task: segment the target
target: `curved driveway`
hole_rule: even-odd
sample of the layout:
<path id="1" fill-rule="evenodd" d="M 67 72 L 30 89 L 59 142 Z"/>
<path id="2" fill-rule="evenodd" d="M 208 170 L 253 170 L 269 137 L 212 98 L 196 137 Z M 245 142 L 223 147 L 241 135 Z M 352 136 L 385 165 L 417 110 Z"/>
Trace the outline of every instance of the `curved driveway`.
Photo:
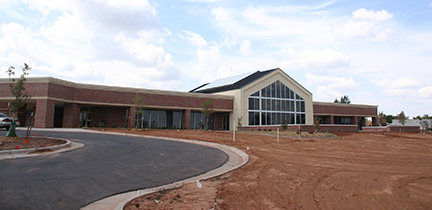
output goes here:
<path id="1" fill-rule="evenodd" d="M 138 137 L 93 133 L 69 132 L 35 131 L 39 135 L 68 139 L 86 144 L 84 148 L 63 153 L 43 155 L 30 158 L 25 158 L 0 161 L 0 209 L 77 209 L 91 203 L 108 196 L 134 190 L 158 186 L 181 180 L 198 175 L 221 166 L 228 160 L 228 156 L 218 149 L 187 143 Z M 7 132 L 0 129 L 0 136 L 4 136 Z M 19 136 L 25 135 L 23 131 L 18 131 Z"/>

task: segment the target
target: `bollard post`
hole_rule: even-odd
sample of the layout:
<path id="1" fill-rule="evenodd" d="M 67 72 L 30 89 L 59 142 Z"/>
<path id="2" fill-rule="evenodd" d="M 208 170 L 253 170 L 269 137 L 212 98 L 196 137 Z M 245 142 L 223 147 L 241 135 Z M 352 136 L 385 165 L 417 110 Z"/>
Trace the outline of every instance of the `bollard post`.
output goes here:
<path id="1" fill-rule="evenodd" d="M 299 142 L 300 140 L 301 134 L 300 125 L 301 124 L 298 125 L 299 129 L 298 127 L 299 137 Z"/>
<path id="2" fill-rule="evenodd" d="M 234 119 L 234 123 L 233 126 L 234 124 L 233 135 L 233 142 L 235 142 L 235 132 L 236 128 L 235 124 L 235 120 Z"/>
<path id="3" fill-rule="evenodd" d="M 277 128 L 277 141 L 279 144 L 279 128 Z"/>

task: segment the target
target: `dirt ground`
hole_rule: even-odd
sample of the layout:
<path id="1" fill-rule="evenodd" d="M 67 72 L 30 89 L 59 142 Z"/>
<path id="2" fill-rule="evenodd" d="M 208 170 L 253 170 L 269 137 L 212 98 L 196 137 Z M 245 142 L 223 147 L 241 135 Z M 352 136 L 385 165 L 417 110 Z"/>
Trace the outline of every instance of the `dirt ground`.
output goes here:
<path id="1" fill-rule="evenodd" d="M 338 138 L 326 139 L 305 139 L 281 138 L 278 144 L 275 137 L 256 134 L 248 134 L 236 133 L 236 142 L 232 142 L 232 133 L 222 132 L 206 132 L 186 130 L 181 131 L 163 130 L 149 130 L 147 131 L 127 131 L 145 135 L 162 136 L 215 142 L 236 147 L 246 152 L 249 156 L 249 162 L 242 167 L 223 176 L 201 181 L 202 188 L 198 188 L 196 183 L 191 183 L 178 188 L 143 196 L 131 202 L 125 209 L 432 209 L 432 135 L 415 133 L 372 133 L 338 134 Z"/>
<path id="2" fill-rule="evenodd" d="M 27 139 L 28 141 L 23 137 L 1 137 L 0 140 L 0 150 L 12 150 L 21 149 L 38 148 L 59 145 L 66 143 L 66 141 L 40 137 L 31 137 Z"/>

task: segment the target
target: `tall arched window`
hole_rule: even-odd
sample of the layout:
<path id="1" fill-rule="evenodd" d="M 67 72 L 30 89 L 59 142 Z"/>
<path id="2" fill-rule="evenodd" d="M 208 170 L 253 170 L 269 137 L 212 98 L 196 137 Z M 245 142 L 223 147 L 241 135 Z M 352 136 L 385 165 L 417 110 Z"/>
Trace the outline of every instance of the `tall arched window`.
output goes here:
<path id="1" fill-rule="evenodd" d="M 278 80 L 264 88 L 254 93 L 249 96 L 249 125 L 280 125 L 285 121 L 289 124 L 305 124 L 305 100 L 291 90 Z"/>

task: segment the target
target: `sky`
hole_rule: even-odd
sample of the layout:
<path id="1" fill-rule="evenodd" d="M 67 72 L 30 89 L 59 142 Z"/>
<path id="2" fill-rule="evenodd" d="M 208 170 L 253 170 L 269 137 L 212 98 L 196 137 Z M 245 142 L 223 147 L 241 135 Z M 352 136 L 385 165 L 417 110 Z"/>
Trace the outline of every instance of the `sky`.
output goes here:
<path id="1" fill-rule="evenodd" d="M 314 101 L 332 102 L 346 94 L 354 104 L 378 105 L 379 112 L 394 116 L 402 111 L 410 117 L 426 114 L 432 115 L 432 0 L 365 0 L 361 1 L 347 0 L 320 1 L 314 0 L 259 0 L 243 1 L 221 0 L 166 0 L 162 1 L 130 0 L 0 0 L 0 78 L 8 78 L 6 72 L 9 66 L 16 66 L 18 74 L 24 62 L 31 66 L 30 77 L 48 76 L 79 83 L 181 91 L 188 91 L 205 83 L 219 79 L 260 70 L 280 68 L 312 93 Z"/>

